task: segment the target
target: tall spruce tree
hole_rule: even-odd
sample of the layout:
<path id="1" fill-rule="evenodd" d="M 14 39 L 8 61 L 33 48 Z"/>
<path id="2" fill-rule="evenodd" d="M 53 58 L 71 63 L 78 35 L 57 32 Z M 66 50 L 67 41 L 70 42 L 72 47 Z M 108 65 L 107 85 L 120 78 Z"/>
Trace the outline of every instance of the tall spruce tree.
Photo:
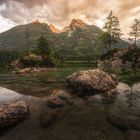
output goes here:
<path id="1" fill-rule="evenodd" d="M 104 28 L 103 28 L 105 32 L 104 32 L 99 36 L 99 40 L 100 40 L 102 44 L 104 44 L 105 47 L 111 49 L 113 49 L 113 46 L 112 45 L 116 43 L 120 40 L 120 37 L 122 33 L 121 34 L 120 24 L 118 18 L 119 17 L 114 16 L 112 10 L 111 10 L 108 17 L 107 17 Z"/>
<path id="2" fill-rule="evenodd" d="M 140 22 L 137 18 L 136 20 L 135 18 L 134 23 L 131 27 L 130 37 L 131 36 L 133 36 L 135 41 L 135 44 L 133 45 L 137 46 L 137 41 L 140 36 Z"/>
<path id="3" fill-rule="evenodd" d="M 60 61 L 56 54 L 50 49 L 50 45 L 47 39 L 43 36 L 39 38 L 38 43 L 38 52 L 40 56 L 41 54 L 41 56 L 44 61 L 44 63 L 45 65 L 50 67 L 51 66 L 55 66 L 61 63 L 60 62 Z"/>
<path id="4" fill-rule="evenodd" d="M 38 39 L 38 50 L 40 54 L 40 55 L 45 56 L 49 56 L 51 53 L 50 46 L 48 42 L 45 38 L 46 37 L 42 36 Z"/>

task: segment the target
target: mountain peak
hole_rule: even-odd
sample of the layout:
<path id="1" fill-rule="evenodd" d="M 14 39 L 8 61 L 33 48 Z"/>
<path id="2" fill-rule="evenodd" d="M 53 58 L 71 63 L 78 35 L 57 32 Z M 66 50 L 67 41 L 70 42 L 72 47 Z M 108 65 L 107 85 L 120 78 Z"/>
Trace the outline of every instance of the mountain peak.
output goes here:
<path id="1" fill-rule="evenodd" d="M 42 23 L 37 19 L 32 22 L 33 23 L 37 24 Z"/>
<path id="2" fill-rule="evenodd" d="M 79 27 L 82 28 L 86 27 L 87 24 L 83 21 L 79 19 L 73 19 L 69 27 L 71 28 L 75 27 Z"/>
<path id="3" fill-rule="evenodd" d="M 56 28 L 53 24 L 50 24 L 49 27 L 51 31 L 55 33 L 59 33 L 60 31 L 60 30 Z"/>

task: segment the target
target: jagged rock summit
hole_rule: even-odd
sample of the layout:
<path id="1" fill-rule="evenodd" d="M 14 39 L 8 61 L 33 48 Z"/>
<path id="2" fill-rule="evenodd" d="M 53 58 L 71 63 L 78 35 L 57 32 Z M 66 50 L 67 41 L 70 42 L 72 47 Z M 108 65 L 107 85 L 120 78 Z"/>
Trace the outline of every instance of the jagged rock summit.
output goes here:
<path id="1" fill-rule="evenodd" d="M 52 24 L 49 25 L 50 31 L 51 31 L 55 33 L 59 33 L 62 32 L 58 29 Z"/>
<path id="2" fill-rule="evenodd" d="M 79 19 L 73 19 L 69 27 L 70 29 L 71 27 L 71 29 L 75 27 L 84 28 L 88 25 L 83 21 Z"/>

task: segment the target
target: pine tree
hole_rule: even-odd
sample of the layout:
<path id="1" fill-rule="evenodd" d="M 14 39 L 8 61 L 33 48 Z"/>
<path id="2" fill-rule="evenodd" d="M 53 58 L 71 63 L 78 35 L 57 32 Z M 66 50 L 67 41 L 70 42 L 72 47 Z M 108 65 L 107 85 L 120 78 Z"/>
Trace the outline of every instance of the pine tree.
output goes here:
<path id="1" fill-rule="evenodd" d="M 101 34 L 99 38 L 102 43 L 103 44 L 107 47 L 112 48 L 112 46 L 113 44 L 118 42 L 120 40 L 120 36 L 122 35 L 119 22 L 118 18 L 115 16 L 113 16 L 113 13 L 111 9 L 111 13 L 110 11 L 108 18 L 107 16 L 106 22 L 104 28 L 103 28 L 105 32 Z"/>
<path id="2" fill-rule="evenodd" d="M 140 36 L 140 21 L 137 19 L 135 19 L 134 23 L 131 27 L 132 32 L 131 30 L 130 35 L 130 36 L 134 36 L 135 42 L 135 44 L 133 45 L 137 46 L 137 40 Z"/>
<path id="3" fill-rule="evenodd" d="M 39 56 L 40 54 L 43 60 L 45 65 L 51 67 L 59 64 L 60 63 L 59 59 L 55 53 L 50 49 L 50 45 L 47 39 L 43 36 L 39 38 L 38 43 L 38 50 Z"/>
<path id="4" fill-rule="evenodd" d="M 38 41 L 38 50 L 41 55 L 45 56 L 49 56 L 51 54 L 50 47 L 48 42 L 45 38 L 44 36 L 41 36 Z"/>

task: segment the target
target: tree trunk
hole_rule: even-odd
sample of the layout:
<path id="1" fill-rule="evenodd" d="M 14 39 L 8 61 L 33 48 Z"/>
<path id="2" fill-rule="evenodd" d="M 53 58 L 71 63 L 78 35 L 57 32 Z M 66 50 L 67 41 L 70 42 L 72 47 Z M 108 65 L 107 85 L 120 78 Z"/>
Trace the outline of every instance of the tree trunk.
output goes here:
<path id="1" fill-rule="evenodd" d="M 137 45 L 137 36 L 135 34 L 135 48 Z"/>
<path id="2" fill-rule="evenodd" d="M 23 121 L 29 113 L 29 108 L 25 102 L 24 101 L 20 101 L 12 104 L 5 104 L 0 106 L 0 127 L 1 131 L 3 129 L 5 129 L 11 126 L 15 125 L 21 121 Z"/>
<path id="3" fill-rule="evenodd" d="M 135 70 L 135 67 L 137 63 L 138 58 L 136 57 L 131 66 L 133 70 L 134 68 Z"/>

